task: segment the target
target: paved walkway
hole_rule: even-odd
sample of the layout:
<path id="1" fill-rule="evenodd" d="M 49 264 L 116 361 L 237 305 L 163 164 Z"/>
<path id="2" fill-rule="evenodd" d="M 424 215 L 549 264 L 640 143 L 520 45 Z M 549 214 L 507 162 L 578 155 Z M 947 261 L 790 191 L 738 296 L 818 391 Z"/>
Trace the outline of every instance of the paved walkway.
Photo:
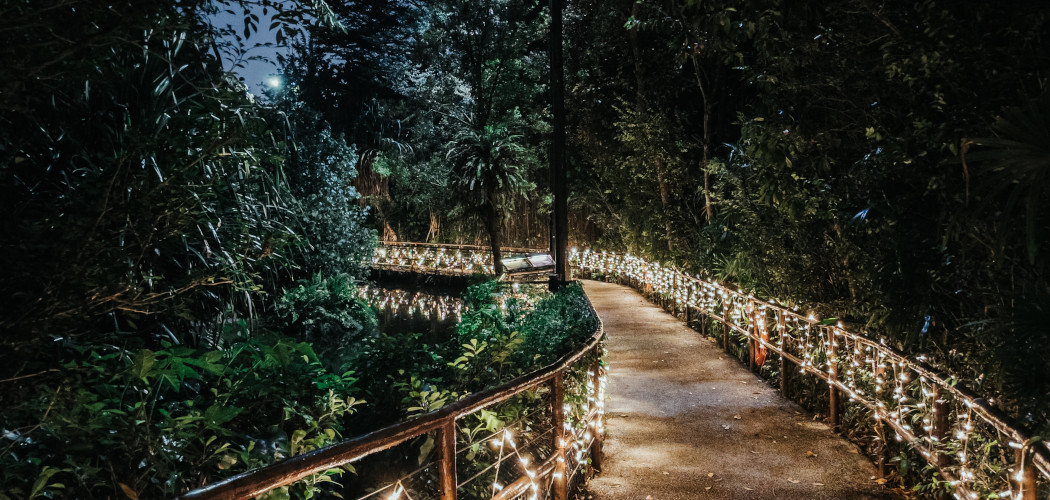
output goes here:
<path id="1" fill-rule="evenodd" d="M 608 384 L 607 423 L 603 471 L 589 482 L 589 492 L 598 500 L 662 500 L 708 498 L 731 499 L 860 499 L 893 498 L 885 488 L 874 483 L 875 466 L 851 444 L 833 434 L 830 429 L 748 371 L 747 367 L 725 355 L 718 347 L 629 288 L 595 281 L 584 281 L 585 290 L 604 323 L 608 338 L 610 373 Z"/>

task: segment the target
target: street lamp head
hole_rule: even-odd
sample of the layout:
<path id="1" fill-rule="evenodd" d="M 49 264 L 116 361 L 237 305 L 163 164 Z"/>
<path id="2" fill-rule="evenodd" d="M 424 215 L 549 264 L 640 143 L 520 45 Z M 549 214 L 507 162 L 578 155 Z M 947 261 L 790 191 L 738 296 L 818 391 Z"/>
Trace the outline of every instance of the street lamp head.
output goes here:
<path id="1" fill-rule="evenodd" d="M 274 75 L 269 77 L 266 81 L 266 85 L 272 89 L 276 89 L 282 86 L 282 82 L 279 76 Z"/>

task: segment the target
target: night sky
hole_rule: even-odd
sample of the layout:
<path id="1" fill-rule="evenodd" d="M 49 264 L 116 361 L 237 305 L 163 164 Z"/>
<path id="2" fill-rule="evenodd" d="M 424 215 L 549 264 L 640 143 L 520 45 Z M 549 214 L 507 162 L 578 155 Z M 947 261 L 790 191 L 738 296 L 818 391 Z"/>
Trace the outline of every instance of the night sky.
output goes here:
<path id="1" fill-rule="evenodd" d="M 275 31 L 269 30 L 271 16 L 262 14 L 261 8 L 256 8 L 255 13 L 260 19 L 258 32 L 253 33 L 247 44 L 250 48 L 246 55 L 249 59 L 241 62 L 239 66 L 235 67 L 236 60 L 224 60 L 224 69 L 233 70 L 245 83 L 254 94 L 261 95 L 266 86 L 267 79 L 279 72 L 276 63 L 277 55 L 287 53 L 288 47 L 276 47 Z M 218 27 L 232 26 L 241 31 L 243 24 L 244 15 L 222 12 L 212 17 L 212 24 Z"/>

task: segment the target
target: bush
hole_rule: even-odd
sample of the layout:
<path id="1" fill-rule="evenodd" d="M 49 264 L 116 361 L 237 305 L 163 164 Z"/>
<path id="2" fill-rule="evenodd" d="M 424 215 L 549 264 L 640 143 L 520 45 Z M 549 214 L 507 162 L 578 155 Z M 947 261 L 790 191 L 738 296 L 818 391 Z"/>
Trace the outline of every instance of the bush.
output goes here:
<path id="1" fill-rule="evenodd" d="M 584 293 L 582 285 L 578 283 L 572 283 L 552 296 L 538 303 L 534 311 L 525 317 L 521 330 L 524 338 L 521 352 L 527 356 L 532 356 L 531 364 L 541 365 L 552 362 L 558 357 L 590 337 L 598 326 L 598 321 Z"/>
<path id="2" fill-rule="evenodd" d="M 64 497 L 167 498 L 188 489 L 333 443 L 343 427 L 341 420 L 357 410 L 355 379 L 350 372 L 339 374 L 324 369 L 310 346 L 278 335 L 235 344 L 225 351 L 204 351 L 173 345 L 161 350 L 90 349 L 63 365 L 57 376 L 26 386 L 22 400 L 0 415 L 6 447 L 0 455 L 0 498 Z M 306 489 L 327 478 L 316 477 L 296 487 Z"/>
<path id="3" fill-rule="evenodd" d="M 313 343 L 328 366 L 337 366 L 343 363 L 341 352 L 352 350 L 365 335 L 375 335 L 378 330 L 378 322 L 375 313 L 360 295 L 355 281 L 345 273 L 327 277 L 319 273 L 308 280 L 301 281 L 298 286 L 287 290 L 277 302 L 275 312 L 280 330 L 298 339 Z"/>

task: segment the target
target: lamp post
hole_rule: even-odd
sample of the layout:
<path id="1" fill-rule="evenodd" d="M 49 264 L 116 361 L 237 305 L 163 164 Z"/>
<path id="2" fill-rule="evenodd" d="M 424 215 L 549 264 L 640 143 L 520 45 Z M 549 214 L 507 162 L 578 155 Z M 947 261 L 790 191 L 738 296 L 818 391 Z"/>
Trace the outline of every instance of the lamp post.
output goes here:
<path id="1" fill-rule="evenodd" d="M 552 191 L 554 203 L 552 215 L 552 245 L 551 252 L 555 261 L 555 272 L 551 277 L 551 290 L 556 289 L 568 280 L 568 258 L 567 243 L 568 233 L 567 210 L 567 185 L 564 161 L 565 151 L 565 128 L 564 83 L 562 18 L 564 0 L 550 0 L 551 17 L 550 38 L 550 91 L 553 120 L 553 131 L 551 141 L 550 172 Z"/>

